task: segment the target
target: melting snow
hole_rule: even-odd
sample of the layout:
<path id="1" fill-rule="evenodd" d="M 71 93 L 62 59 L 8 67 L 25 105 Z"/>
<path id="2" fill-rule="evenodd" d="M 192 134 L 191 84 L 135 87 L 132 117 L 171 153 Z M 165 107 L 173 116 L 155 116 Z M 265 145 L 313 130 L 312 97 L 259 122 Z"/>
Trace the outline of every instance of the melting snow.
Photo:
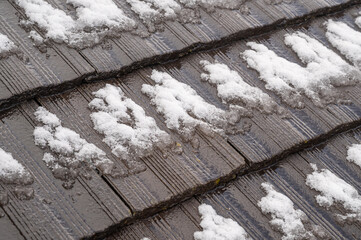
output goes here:
<path id="1" fill-rule="evenodd" d="M 136 156 L 141 157 L 147 156 L 154 148 L 164 149 L 172 143 L 170 136 L 165 132 L 159 129 L 155 121 L 152 117 L 146 116 L 145 111 L 133 101 L 125 96 L 121 89 L 112 85 L 108 84 L 105 87 L 93 93 L 96 98 L 88 104 L 93 109 L 98 111 L 91 114 L 91 118 L 94 124 L 95 130 L 105 135 L 104 141 L 112 150 L 115 155 L 124 159 L 128 159 Z"/>
<path id="2" fill-rule="evenodd" d="M 195 232 L 194 235 L 195 240 L 239 240 L 248 239 L 248 236 L 244 229 L 236 222 L 231 219 L 227 218 L 217 215 L 216 211 L 211 206 L 206 204 L 201 204 L 198 209 L 202 220 L 200 224 L 204 231 Z"/>
<path id="3" fill-rule="evenodd" d="M 0 55 L 6 53 L 7 53 L 16 48 L 15 44 L 10 40 L 7 36 L 0 33 Z"/>
<path id="4" fill-rule="evenodd" d="M 23 165 L 19 163 L 16 159 L 15 160 L 11 154 L 11 153 L 6 152 L 2 149 L 0 147 L 0 178 L 3 182 L 13 184 L 30 184 L 34 181 L 30 173 L 25 169 Z"/>
<path id="5" fill-rule="evenodd" d="M 355 83 L 356 79 L 355 75 L 358 74 L 357 70 L 346 62 L 339 56 L 316 40 L 300 32 L 285 35 L 285 43 L 295 51 L 299 57 L 308 66 L 304 67 L 280 57 L 263 45 L 252 42 L 247 43 L 253 50 L 247 50 L 242 54 L 250 67 L 258 71 L 262 80 L 266 82 L 266 88 L 275 92 L 281 96 L 284 101 L 294 107 L 303 107 L 303 102 L 301 98 L 301 94 L 305 95 L 313 101 L 316 105 L 321 106 L 339 100 L 335 87 L 343 85 L 351 85 Z"/>
<path id="6" fill-rule="evenodd" d="M 49 149 L 51 153 L 47 152 L 44 155 L 43 159 L 52 171 L 55 177 L 65 181 L 63 185 L 66 188 L 71 188 L 74 182 L 74 180 L 80 173 L 87 177 L 88 171 L 92 167 L 96 167 L 104 174 L 111 174 L 114 167 L 114 163 L 106 157 L 105 153 L 94 145 L 81 138 L 76 132 L 62 126 L 60 120 L 53 114 L 49 112 L 43 107 L 39 107 L 35 113 L 36 119 L 44 125 L 35 128 L 34 133 L 35 144 L 45 149 Z"/>
<path id="7" fill-rule="evenodd" d="M 357 66 L 361 68 L 361 33 L 355 30 L 346 24 L 342 22 L 336 22 L 332 20 L 328 20 L 325 25 L 327 29 L 326 36 L 332 45 L 336 48 L 344 55 Z"/>
<path id="8" fill-rule="evenodd" d="M 313 189 L 321 193 L 316 196 L 316 201 L 320 206 L 329 207 L 336 203 L 342 204 L 345 210 L 349 212 L 345 215 L 337 214 L 340 220 L 356 220 L 361 221 L 361 197 L 355 188 L 328 170 L 326 169 L 319 170 L 315 164 L 310 164 L 314 171 L 313 173 L 308 175 L 306 180 L 306 184 Z"/>
<path id="9" fill-rule="evenodd" d="M 268 194 L 258 202 L 258 205 L 261 209 L 263 213 L 267 214 L 271 214 L 272 218 L 273 219 L 269 222 L 277 229 L 284 233 L 283 240 L 300 239 L 309 239 L 315 237 L 312 231 L 306 230 L 304 223 L 309 221 L 304 212 L 299 209 L 296 210 L 292 201 L 285 195 L 274 190 L 273 186 L 268 183 L 262 183 L 262 187 L 265 191 Z"/>
<path id="10" fill-rule="evenodd" d="M 65 42 L 71 46 L 81 48 L 91 46 L 99 42 L 103 36 L 115 34 L 118 31 L 134 29 L 136 23 L 125 15 L 122 10 L 117 7 L 112 0 L 95 0 L 91 1 L 83 0 L 67 0 L 67 4 L 71 4 L 75 7 L 77 19 L 75 20 L 63 11 L 54 7 L 50 4 L 43 0 L 16 0 L 16 3 L 25 10 L 26 15 L 33 24 L 37 24 L 46 34 L 46 38 L 51 39 L 56 42 Z"/>
<path id="11" fill-rule="evenodd" d="M 227 124 L 227 113 L 211 104 L 207 103 L 203 98 L 198 95 L 196 91 L 189 86 L 176 80 L 166 73 L 153 70 L 151 78 L 157 84 L 154 86 L 144 84 L 142 87 L 142 92 L 151 98 L 151 102 L 156 106 L 157 111 L 165 116 L 165 122 L 168 128 L 175 130 L 182 134 L 189 140 L 197 127 L 204 131 L 209 132 L 209 131 L 222 132 L 220 127 Z"/>
<path id="12" fill-rule="evenodd" d="M 224 102 L 231 103 L 235 102 L 240 104 L 247 109 L 257 109 L 263 112 L 270 113 L 277 111 L 278 106 L 269 95 L 265 93 L 261 90 L 259 88 L 250 86 L 248 83 L 244 82 L 241 76 L 237 72 L 230 69 L 227 65 L 219 63 L 211 63 L 207 61 L 200 61 L 203 67 L 206 72 L 201 75 L 202 79 L 207 81 L 217 86 L 218 95 Z"/>
<path id="13" fill-rule="evenodd" d="M 356 164 L 360 167 L 361 167 L 361 144 L 353 144 L 348 148 L 347 155 L 347 160 Z"/>

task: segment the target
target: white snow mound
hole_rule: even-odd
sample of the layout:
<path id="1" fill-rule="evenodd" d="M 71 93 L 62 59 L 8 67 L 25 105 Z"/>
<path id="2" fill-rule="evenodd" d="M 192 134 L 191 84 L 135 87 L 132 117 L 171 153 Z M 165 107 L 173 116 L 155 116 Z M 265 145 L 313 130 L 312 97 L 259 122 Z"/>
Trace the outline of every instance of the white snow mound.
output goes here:
<path id="1" fill-rule="evenodd" d="M 229 218 L 225 218 L 217 214 L 215 210 L 211 206 L 206 204 L 201 204 L 198 209 L 202 220 L 200 224 L 204 231 L 199 231 L 194 233 L 194 239 L 197 240 L 242 240 L 249 239 L 247 234 L 243 228 L 239 224 L 233 220 Z"/>

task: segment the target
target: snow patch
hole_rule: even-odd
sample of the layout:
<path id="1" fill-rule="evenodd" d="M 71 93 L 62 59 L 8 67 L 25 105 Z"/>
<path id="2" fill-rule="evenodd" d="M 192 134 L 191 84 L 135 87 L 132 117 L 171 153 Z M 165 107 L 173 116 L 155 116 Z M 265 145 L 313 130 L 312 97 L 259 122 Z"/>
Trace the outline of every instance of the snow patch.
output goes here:
<path id="1" fill-rule="evenodd" d="M 361 16 L 356 18 L 355 22 L 358 26 L 359 27 L 361 28 Z M 359 13 L 360 15 L 361 13 L 361 12 Z"/>
<path id="2" fill-rule="evenodd" d="M 266 196 L 261 199 L 258 204 L 264 214 L 271 214 L 272 219 L 269 223 L 285 235 L 281 238 L 284 240 L 306 239 L 310 239 L 315 238 L 314 234 L 311 230 L 307 230 L 304 224 L 310 222 L 304 212 L 299 209 L 296 210 L 292 201 L 285 195 L 276 191 L 272 185 L 266 182 L 261 185 L 263 189 L 267 194 Z M 313 228 L 317 228 L 319 232 L 320 229 L 316 226 Z"/>
<path id="3" fill-rule="evenodd" d="M 316 40 L 300 32 L 285 35 L 285 43 L 295 51 L 299 58 L 308 66 L 304 67 L 280 57 L 274 52 L 262 44 L 251 42 L 246 44 L 253 49 L 244 51 L 243 56 L 249 67 L 253 68 L 258 71 L 262 80 L 266 82 L 266 88 L 279 94 L 283 101 L 294 107 L 302 108 L 305 105 L 302 99 L 302 95 L 306 95 L 316 106 L 322 106 L 334 102 L 339 102 L 340 96 L 336 89 L 339 86 L 346 86 L 356 84 L 359 73 L 354 67 L 350 65 L 339 56 Z"/>
<path id="4" fill-rule="evenodd" d="M 5 35 L 0 33 L 0 58 L 4 55 L 5 55 L 12 51 L 16 49 L 16 47 L 14 43 Z"/>
<path id="5" fill-rule="evenodd" d="M 16 0 L 16 3 L 22 8 L 23 8 L 30 22 L 36 25 L 44 31 L 46 38 L 54 41 L 60 43 L 64 42 L 73 47 L 82 48 L 89 47 L 100 42 L 100 40 L 106 36 L 115 34 L 120 31 L 133 29 L 136 25 L 134 21 L 127 17 L 122 10 L 118 8 L 112 0 L 95 0 L 91 1 L 83 0 L 67 0 L 67 3 L 73 5 L 76 10 L 77 19 L 74 19 L 63 11 L 54 7 L 44 0 Z"/>
<path id="6" fill-rule="evenodd" d="M 30 173 L 26 170 L 24 166 L 15 159 L 13 157 L 11 153 L 5 152 L 1 147 L 0 150 L 0 178 L 4 183 L 15 184 L 26 184 L 24 185 L 30 184 L 33 182 L 33 178 Z"/>
<path id="7" fill-rule="evenodd" d="M 229 218 L 225 218 L 217 214 L 215 210 L 211 206 L 206 204 L 201 204 L 198 209 L 202 219 L 200 225 L 203 229 L 203 231 L 199 231 L 194 233 L 194 239 L 197 240 L 241 240 L 250 239 L 245 231 L 238 223 L 233 220 Z"/>
<path id="8" fill-rule="evenodd" d="M 92 177 L 89 175 L 91 168 L 97 167 L 103 174 L 113 174 L 114 163 L 106 157 L 106 154 L 101 149 L 81 138 L 77 133 L 70 129 L 62 126 L 60 121 L 57 116 L 51 113 L 42 107 L 39 107 L 35 113 L 36 118 L 42 125 L 35 128 L 34 131 L 34 138 L 35 144 L 50 152 L 44 153 L 43 160 L 52 171 L 55 177 L 64 181 L 63 187 L 67 188 L 71 188 L 79 174 L 86 178 Z"/>
<path id="9" fill-rule="evenodd" d="M 145 84 L 142 87 L 142 92 L 151 98 L 151 103 L 155 105 L 158 112 L 162 114 L 165 118 L 165 122 L 168 128 L 175 130 L 182 134 L 186 139 L 190 140 L 196 129 L 199 129 L 210 134 L 214 132 L 222 133 L 224 131 L 221 129 L 227 125 L 227 117 L 229 114 L 225 111 L 216 107 L 213 105 L 206 102 L 203 98 L 198 95 L 196 91 L 189 86 L 176 80 L 166 73 L 153 70 L 151 78 L 156 84 L 154 86 Z"/>
<path id="10" fill-rule="evenodd" d="M 231 103 L 238 104 L 242 106 L 246 109 L 255 109 L 269 114 L 278 111 L 278 106 L 269 95 L 265 93 L 257 87 L 253 87 L 244 81 L 240 75 L 235 71 L 231 70 L 227 65 L 215 62 L 216 63 L 211 63 L 207 61 L 201 61 L 203 68 L 206 73 L 202 73 L 201 78 L 206 81 L 212 84 L 217 86 L 218 96 L 226 103 Z"/>
<path id="11" fill-rule="evenodd" d="M 155 148 L 163 150 L 172 143 L 171 137 L 164 131 L 160 130 L 153 118 L 146 115 L 144 109 L 129 98 L 128 99 L 120 88 L 109 84 L 108 83 L 105 87 L 93 93 L 96 98 L 89 103 L 90 108 L 97 111 L 91 114 L 91 118 L 94 124 L 94 129 L 105 136 L 104 141 L 112 150 L 113 154 L 122 159 L 129 164 L 133 159 L 148 156 Z"/>
<path id="12" fill-rule="evenodd" d="M 361 32 L 355 30 L 346 24 L 342 22 L 336 22 L 332 20 L 328 20 L 325 24 L 327 29 L 326 36 L 332 45 L 336 48 L 352 62 L 361 69 Z"/>
<path id="13" fill-rule="evenodd" d="M 361 221 L 361 197 L 355 188 L 340 178 L 330 171 L 326 169 L 319 170 L 315 164 L 310 164 L 314 171 L 312 174 L 307 175 L 306 181 L 306 185 L 315 190 L 321 193 L 316 196 L 316 200 L 319 205 L 328 208 L 337 203 L 342 204 L 345 210 L 349 212 L 345 215 L 337 214 L 338 220 L 356 220 Z"/>
<path id="14" fill-rule="evenodd" d="M 347 160 L 354 163 L 360 167 L 361 167 L 361 144 L 353 144 L 348 148 L 347 155 Z"/>

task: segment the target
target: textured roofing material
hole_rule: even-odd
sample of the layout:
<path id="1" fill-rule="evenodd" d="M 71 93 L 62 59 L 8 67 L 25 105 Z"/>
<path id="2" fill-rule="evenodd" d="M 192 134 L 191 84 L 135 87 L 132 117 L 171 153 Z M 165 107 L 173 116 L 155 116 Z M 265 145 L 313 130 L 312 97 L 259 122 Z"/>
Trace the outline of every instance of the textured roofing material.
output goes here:
<path id="1" fill-rule="evenodd" d="M 115 232 L 110 238 L 121 239 L 139 239 L 146 237 L 153 239 L 192 239 L 194 231 L 200 231 L 198 205 L 203 202 L 212 205 L 221 216 L 236 220 L 253 239 L 282 238 L 282 233 L 271 228 L 271 215 L 263 214 L 256 202 L 266 195 L 260 184 L 267 181 L 272 183 L 276 190 L 284 194 L 316 224 L 321 226 L 331 238 L 349 238 L 360 235 L 359 223 L 341 224 L 336 221 L 335 213 L 345 211 L 337 206 L 328 211 L 316 204 L 315 197 L 317 193 L 305 184 L 306 175 L 312 173 L 311 163 L 316 163 L 318 167 L 328 169 L 360 191 L 360 168 L 346 160 L 347 147 L 361 141 L 359 129 L 351 130 L 361 125 L 361 91 L 359 70 L 327 40 L 324 23 L 330 19 L 345 23 L 357 31 L 361 30 L 354 24 L 361 6 L 354 1 L 319 1 L 297 0 L 272 4 L 262 0 L 250 0 L 245 3 L 250 10 L 249 15 L 237 10 L 216 9 L 213 13 L 201 9 L 200 23 L 164 22 L 164 29 L 144 38 L 130 32 L 123 32 L 120 38 L 109 38 L 92 48 L 76 49 L 49 41 L 45 50 L 34 46 L 26 31 L 19 26 L 19 19 L 25 17 L 24 11 L 12 1 L 0 1 L 0 32 L 7 35 L 17 46 L 19 50 L 0 60 L 0 97 L 1 101 L 0 148 L 13 156 L 34 178 L 33 183 L 25 186 L 0 182 L 1 228 L 8 239 L 62 239 L 101 238 Z M 341 62 L 353 69 L 346 77 L 330 81 L 330 97 L 322 91 L 326 85 L 315 85 L 315 92 L 322 96 L 325 104 L 317 106 L 303 90 L 298 92 L 299 108 L 291 107 L 288 101 L 266 85 L 260 73 L 248 66 L 243 53 L 251 48 L 248 42 L 260 43 L 301 70 L 307 65 L 296 51 L 285 44 L 285 37 L 293 34 L 316 39 L 323 48 L 334 52 L 334 58 L 325 63 Z M 104 108 L 98 97 L 96 110 L 92 109 L 95 92 L 108 84 L 121 88 L 123 101 L 140 106 L 146 115 L 154 119 L 157 126 L 171 137 L 172 145 L 154 149 L 140 158 L 132 148 L 131 157 L 124 157 L 115 154 L 104 139 L 104 133 L 95 129 L 91 114 Z M 217 109 L 228 114 L 233 109 L 239 120 L 223 118 L 227 123 L 232 122 L 230 129 L 215 133 L 199 126 L 195 128 L 194 135 L 186 136 L 180 131 L 168 129 L 164 115 L 142 88 L 163 84 L 152 75 L 153 70 L 166 73 L 157 77 L 168 76 L 189 91 Z M 205 80 L 204 60 L 224 64 L 246 83 L 268 95 L 277 110 L 265 112 L 260 108 L 247 106 L 248 102 L 220 98 L 216 86 Z M 40 106 L 44 108 L 61 120 L 61 126 L 79 135 L 73 139 L 47 126 L 53 141 L 66 138 L 66 142 L 73 145 L 71 155 L 62 150 L 68 146 L 58 142 L 44 150 L 34 142 L 34 129 L 41 124 L 34 114 Z M 70 167 L 71 157 L 79 152 L 75 140 L 96 145 L 115 164 L 114 174 L 104 174 L 99 165 L 93 168 L 86 166 L 85 172 L 71 172 L 78 167 Z M 45 153 L 56 148 L 57 165 L 50 167 L 43 159 Z M 113 113 L 113 118 L 130 127 L 137 125 L 126 119 L 118 116 L 120 111 Z M 65 10 L 65 0 L 48 2 Z M 190 117 L 203 121 L 207 121 L 194 112 L 185 111 Z M 307 61 L 322 61 L 328 58 L 322 55 Z M 290 24 L 303 21 L 312 16 L 318 17 L 299 25 Z M 228 185 L 211 192 L 222 183 Z M 119 5 L 127 7 L 123 2 L 114 1 Z M 169 59 L 175 61 L 154 64 Z M 322 144 L 314 148 L 304 150 L 316 144 Z M 128 108 L 124 113 L 135 114 Z M 210 49 L 205 51 L 189 52 L 201 49 Z M 39 34 L 45 34 L 35 27 Z"/>

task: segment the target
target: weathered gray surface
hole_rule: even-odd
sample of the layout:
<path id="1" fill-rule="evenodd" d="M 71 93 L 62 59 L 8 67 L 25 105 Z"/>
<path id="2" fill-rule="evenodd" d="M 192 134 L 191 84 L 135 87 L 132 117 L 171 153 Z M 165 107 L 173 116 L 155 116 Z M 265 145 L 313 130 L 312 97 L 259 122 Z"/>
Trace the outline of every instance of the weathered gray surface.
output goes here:
<path id="1" fill-rule="evenodd" d="M 0 144 L 2 149 L 9 152 L 25 166 L 34 177 L 34 182 L 31 186 L 35 192 L 35 197 L 30 200 L 20 200 L 15 196 L 11 185 L 0 184 L 6 193 L 8 193 L 9 199 L 9 203 L 1 208 L 5 213 L 7 218 L 11 219 L 12 223 L 21 233 L 27 239 L 66 239 L 79 238 L 99 231 L 103 231 L 110 225 L 114 224 L 123 220 L 131 215 L 130 211 L 105 182 L 94 172 L 91 180 L 86 180 L 79 177 L 76 184 L 73 189 L 69 190 L 64 189 L 61 181 L 55 179 L 45 164 L 41 160 L 44 152 L 34 144 L 33 135 L 34 125 L 26 114 L 23 109 L 33 109 L 39 105 L 32 101 L 21 107 L 13 110 L 7 116 L 3 116 L 0 126 L 1 132 Z"/>
<path id="2" fill-rule="evenodd" d="M 284 194 L 293 201 L 296 209 L 300 209 L 305 213 L 312 223 L 323 227 L 331 239 L 358 239 L 361 233 L 361 225 L 357 222 L 341 224 L 336 220 L 335 213 L 345 213 L 342 207 L 332 207 L 328 210 L 318 205 L 314 198 L 318 193 L 310 189 L 305 183 L 306 175 L 313 171 L 308 163 L 315 163 L 320 168 L 326 168 L 353 186 L 360 192 L 361 170 L 358 166 L 346 160 L 347 146 L 352 143 L 359 142 L 361 137 L 361 130 L 357 130 L 338 135 L 325 144 L 312 149 L 291 155 L 278 164 L 264 170 L 241 176 L 226 186 L 201 196 L 196 197 L 154 216 L 119 230 L 107 239 L 139 239 L 146 237 L 153 239 L 193 239 L 193 232 L 202 230 L 199 224 L 201 220 L 197 208 L 202 202 L 211 205 L 219 215 L 235 220 L 242 226 L 252 239 L 280 239 L 283 235 L 271 227 L 269 223 L 271 217 L 262 213 L 257 203 L 266 194 L 261 188 L 261 183 L 268 182 L 275 186 L 276 190 Z"/>
<path id="3" fill-rule="evenodd" d="M 20 52 L 18 56 L 13 55 L 5 59 L 0 59 L 0 82 L 1 86 L 0 95 L 0 105 L 4 108 L 17 103 L 23 99 L 29 99 L 47 90 L 48 94 L 60 91 L 64 86 L 70 82 L 81 82 L 81 79 L 95 71 L 84 58 L 76 51 L 63 46 L 52 46 L 47 49 L 47 53 L 40 52 L 29 38 L 29 34 L 19 26 L 18 11 L 7 1 L 0 1 L 0 32 L 8 36 L 18 47 Z"/>
<path id="4" fill-rule="evenodd" d="M 194 50 L 202 48 L 211 48 L 231 40 L 248 37 L 282 26 L 295 22 L 302 22 L 306 18 L 336 10 L 357 2 L 357 0 L 324 0 L 320 1 L 306 0 L 295 0 L 288 3 L 270 4 L 263 0 L 252 0 L 245 3 L 249 10 L 248 14 L 238 10 L 217 9 L 211 13 L 201 10 L 201 17 L 199 23 L 180 24 L 179 22 L 164 22 L 164 31 L 155 33 L 146 38 L 140 37 L 130 33 L 124 33 L 121 38 L 107 40 L 94 48 L 78 51 L 69 48 L 64 45 L 49 43 L 47 48 L 46 53 L 33 46 L 33 42 L 28 37 L 28 33 L 19 26 L 19 19 L 24 19 L 25 13 L 11 0 L 0 2 L 0 31 L 6 34 L 18 45 L 23 57 L 19 58 L 13 55 L 6 59 L 0 60 L 0 82 L 1 86 L 0 99 L 0 110 L 13 105 L 24 99 L 29 99 L 34 96 L 45 95 L 65 90 L 81 83 L 85 79 L 89 81 L 111 77 L 128 72 L 133 69 L 185 55 Z M 55 7 L 62 9 L 66 8 L 65 0 L 49 1 Z M 119 1 L 123 8 L 130 8 L 125 4 Z M 34 30 L 43 35 L 38 28 Z"/>

